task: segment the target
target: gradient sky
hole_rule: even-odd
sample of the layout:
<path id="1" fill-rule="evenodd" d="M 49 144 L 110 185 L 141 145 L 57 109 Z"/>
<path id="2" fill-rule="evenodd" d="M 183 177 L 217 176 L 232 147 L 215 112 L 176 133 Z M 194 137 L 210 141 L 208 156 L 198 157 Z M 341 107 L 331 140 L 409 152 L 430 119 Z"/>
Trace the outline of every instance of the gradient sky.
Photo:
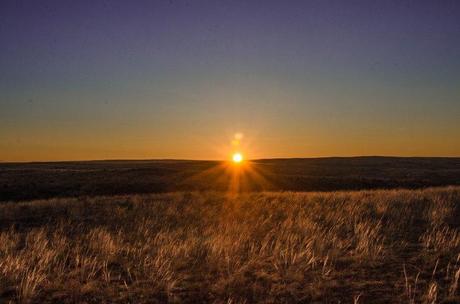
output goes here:
<path id="1" fill-rule="evenodd" d="M 460 156 L 460 1 L 234 1 L 66 1 L 35 1 L 1 0 L 0 5 L 0 160 L 9 161 L 145 158 L 221 159 L 227 157 L 233 133 L 244 133 L 242 150 L 250 158 L 370 155 L 432 156 Z"/>

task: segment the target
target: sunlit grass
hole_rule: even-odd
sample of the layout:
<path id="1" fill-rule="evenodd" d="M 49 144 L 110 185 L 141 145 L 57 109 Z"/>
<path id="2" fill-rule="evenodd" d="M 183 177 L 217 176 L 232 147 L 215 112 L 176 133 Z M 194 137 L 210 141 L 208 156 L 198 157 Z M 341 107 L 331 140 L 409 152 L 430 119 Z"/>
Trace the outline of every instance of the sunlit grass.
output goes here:
<path id="1" fill-rule="evenodd" d="M 63 302 L 104 301 L 124 303 L 181 302 L 249 303 L 254 302 L 325 302 L 360 303 L 375 302 L 431 303 L 457 298 L 460 272 L 460 244 L 458 215 L 460 211 L 460 187 L 411 191 L 405 190 L 329 193 L 245 193 L 232 197 L 218 193 L 182 193 L 46 200 L 22 203 L 8 203 L 0 205 L 0 302 Z"/>

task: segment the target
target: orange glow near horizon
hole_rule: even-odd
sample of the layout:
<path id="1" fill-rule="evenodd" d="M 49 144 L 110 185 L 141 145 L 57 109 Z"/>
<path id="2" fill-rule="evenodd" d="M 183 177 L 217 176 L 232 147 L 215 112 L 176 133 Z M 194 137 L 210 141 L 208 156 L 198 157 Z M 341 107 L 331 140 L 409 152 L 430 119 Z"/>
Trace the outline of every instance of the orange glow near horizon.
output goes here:
<path id="1" fill-rule="evenodd" d="M 132 139 L 130 131 L 122 132 L 118 130 L 108 133 L 99 132 L 96 127 L 94 132 L 69 136 L 63 128 L 49 128 L 50 135 L 45 139 L 40 138 L 44 133 L 34 129 L 30 132 L 23 130 L 16 132 L 11 124 L 11 129 L 0 129 L 6 132 L 0 132 L 0 162 L 59 161 L 72 161 L 126 159 L 146 159 L 224 160 L 233 165 L 237 164 L 233 159 L 233 153 L 242 153 L 244 166 L 249 160 L 271 158 L 296 158 L 375 155 L 384 156 L 447 156 L 458 157 L 460 153 L 460 141 L 450 140 L 459 136 L 454 132 L 448 132 L 431 139 L 414 134 L 409 143 L 402 133 L 397 133 L 391 138 L 381 136 L 371 143 L 365 143 L 366 136 L 357 137 L 352 134 L 343 136 L 333 131 L 329 132 L 303 133 L 295 136 L 276 130 L 264 131 L 251 126 L 250 131 L 242 130 L 229 130 L 219 129 L 203 137 L 183 136 L 171 136 L 166 132 L 160 134 L 147 132 L 142 130 L 129 130 L 138 137 Z M 421 126 L 420 134 L 433 135 L 430 130 L 424 130 L 425 126 Z M 152 142 L 152 137 L 157 139 Z"/>

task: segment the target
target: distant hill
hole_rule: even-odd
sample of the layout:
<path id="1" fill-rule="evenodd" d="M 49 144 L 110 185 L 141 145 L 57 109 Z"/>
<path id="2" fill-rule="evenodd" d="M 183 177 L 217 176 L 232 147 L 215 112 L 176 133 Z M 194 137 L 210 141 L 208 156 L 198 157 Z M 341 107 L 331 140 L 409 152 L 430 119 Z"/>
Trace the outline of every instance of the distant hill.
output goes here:
<path id="1" fill-rule="evenodd" d="M 238 168 L 224 162 L 212 161 L 166 160 L 127 160 L 25 163 L 8 163 L 4 162 L 0 164 L 0 201 L 88 195 L 102 195 L 201 190 L 226 191 L 277 191 L 281 190 L 296 191 L 328 191 L 385 188 L 421 188 L 433 186 L 460 185 L 460 158 L 398 157 L 349 157 L 273 159 L 265 159 L 250 161 Z"/>

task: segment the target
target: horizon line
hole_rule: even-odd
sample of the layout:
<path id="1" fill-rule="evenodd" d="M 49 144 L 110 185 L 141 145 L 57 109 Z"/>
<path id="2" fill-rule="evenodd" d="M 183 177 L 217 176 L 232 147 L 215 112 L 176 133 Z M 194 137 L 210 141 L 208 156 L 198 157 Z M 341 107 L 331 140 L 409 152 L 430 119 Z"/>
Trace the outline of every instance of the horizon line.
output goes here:
<path id="1" fill-rule="evenodd" d="M 7 164 L 12 164 L 19 163 L 23 164 L 40 163 L 60 163 L 83 162 L 117 162 L 126 161 L 131 162 L 154 161 L 161 162 L 159 161 L 196 162 L 224 162 L 230 160 L 224 159 L 198 159 L 176 158 L 125 158 L 127 159 L 119 158 L 108 158 L 106 159 L 86 159 L 64 160 L 32 160 L 16 161 L 0 160 L 0 163 Z M 260 158 L 248 159 L 245 161 L 254 161 L 277 160 L 295 160 L 318 159 L 330 159 L 375 158 L 438 158 L 446 158 L 453 159 L 460 158 L 460 156 L 409 156 L 387 155 L 355 155 L 351 156 L 326 156 L 304 157 L 276 157 Z"/>

